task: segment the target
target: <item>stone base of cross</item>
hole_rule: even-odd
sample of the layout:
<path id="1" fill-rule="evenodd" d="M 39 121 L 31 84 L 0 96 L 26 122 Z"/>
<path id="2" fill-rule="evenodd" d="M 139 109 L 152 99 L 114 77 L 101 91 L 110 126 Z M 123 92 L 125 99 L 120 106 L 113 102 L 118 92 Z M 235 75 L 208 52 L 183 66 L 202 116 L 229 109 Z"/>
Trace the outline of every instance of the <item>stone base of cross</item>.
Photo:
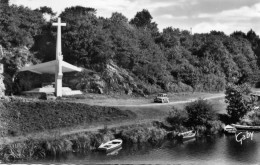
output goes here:
<path id="1" fill-rule="evenodd" d="M 66 23 L 61 23 L 61 19 L 59 18 L 58 17 L 58 22 L 54 23 L 53 22 L 53 26 L 57 26 L 57 33 L 56 52 L 56 60 L 40 64 L 32 66 L 25 67 L 19 70 L 22 71 L 30 71 L 32 72 L 41 74 L 42 73 L 46 73 L 51 74 L 49 73 L 55 74 L 55 95 L 58 97 L 62 97 L 63 93 L 62 81 L 63 73 L 64 72 L 69 72 L 76 71 L 80 72 L 82 69 L 72 65 L 64 61 L 63 62 L 63 57 L 61 49 L 62 48 L 61 39 L 61 26 L 66 26 Z M 44 90 L 39 88 L 39 89 L 32 90 L 31 92 L 37 92 L 42 90 Z M 67 92 L 66 95 L 70 93 L 75 94 L 79 94 L 79 92 L 75 92 L 71 91 L 73 92 Z"/>

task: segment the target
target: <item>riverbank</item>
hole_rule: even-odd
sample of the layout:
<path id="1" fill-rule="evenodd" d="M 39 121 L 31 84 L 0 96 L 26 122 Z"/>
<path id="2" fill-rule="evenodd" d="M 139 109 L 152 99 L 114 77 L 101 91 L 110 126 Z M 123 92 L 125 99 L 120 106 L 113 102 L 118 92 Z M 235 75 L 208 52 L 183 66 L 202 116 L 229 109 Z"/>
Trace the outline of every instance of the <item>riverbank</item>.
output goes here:
<path id="1" fill-rule="evenodd" d="M 171 127 L 164 125 L 164 123 L 157 121 L 152 122 L 111 128 L 104 127 L 96 132 L 84 132 L 73 134 L 61 136 L 57 136 L 53 138 L 45 139 L 29 139 L 22 141 L 6 145 L 1 145 L 0 155 L 0 159 L 6 162 L 12 162 L 24 160 L 37 159 L 42 159 L 50 157 L 60 156 L 69 152 L 88 152 L 95 151 L 102 142 L 117 138 L 121 138 L 125 143 L 132 144 L 136 144 L 149 143 L 155 145 L 166 139 L 171 140 L 176 140 L 177 131 L 169 131 Z M 205 134 L 212 134 L 207 129 L 203 129 L 204 132 L 200 132 L 197 136 L 202 136 Z M 222 131 L 220 128 L 213 133 L 218 133 Z M 183 127 L 183 131 L 188 129 Z"/>
<path id="2" fill-rule="evenodd" d="M 86 104 L 69 102 L 63 100 L 54 102 L 52 101 L 31 101 L 18 99 L 10 102 L 1 102 L 2 109 L 1 116 L 7 124 L 8 129 L 19 130 L 21 132 L 11 132 L 7 130 L 5 133 L 9 134 L 9 138 L 1 138 L 1 144 L 7 144 L 1 146 L 2 149 L 0 153 L 2 159 L 10 160 L 15 159 L 34 159 L 33 157 L 40 157 L 51 156 L 65 152 L 75 152 L 82 149 L 90 151 L 96 148 L 102 142 L 115 138 L 121 138 L 127 143 L 141 143 L 146 142 L 154 144 L 166 138 L 174 139 L 177 132 L 171 129 L 166 125 L 162 124 L 164 119 L 172 109 L 172 105 L 163 104 L 159 107 L 143 107 L 134 110 L 129 107 L 125 109 L 118 107 L 114 108 L 110 107 L 91 106 Z M 209 131 L 206 127 L 197 127 L 200 136 L 204 133 L 218 133 L 214 130 Z M 219 107 L 219 100 L 214 100 L 216 107 Z M 180 132 L 188 130 L 188 128 L 183 127 Z M 181 108 L 185 104 L 178 104 Z M 16 122 L 12 123 L 10 119 Z"/>
<path id="3" fill-rule="evenodd" d="M 9 101 L 10 100 L 21 102 L 29 102 L 24 106 L 11 106 L 12 104 L 8 105 L 14 108 L 10 110 L 6 111 L 6 109 L 1 112 L 1 116 L 0 118 L 2 127 L 0 127 L 2 134 L 6 135 L 0 139 L 0 144 L 6 143 L 12 143 L 29 139 L 36 139 L 40 137 L 50 138 L 54 137 L 58 134 L 65 135 L 83 132 L 90 131 L 92 132 L 102 128 L 106 125 L 110 127 L 117 127 L 135 124 L 137 123 L 141 124 L 153 121 L 154 120 L 162 121 L 169 113 L 172 109 L 173 105 L 165 104 L 161 104 L 160 106 L 130 107 L 116 107 L 117 110 L 124 110 L 119 113 L 127 113 L 131 112 L 135 115 L 129 118 L 125 117 L 120 119 L 115 116 L 111 121 L 109 117 L 105 117 L 99 123 L 94 117 L 92 122 L 85 122 L 77 124 L 72 124 L 68 127 L 60 127 L 60 122 L 56 122 L 56 128 L 48 129 L 43 126 L 37 119 L 29 114 L 23 115 L 19 112 L 21 108 L 32 107 L 30 102 L 45 102 L 49 107 L 47 111 L 45 112 L 44 107 L 42 110 L 43 114 L 39 113 L 41 110 L 38 111 L 31 108 L 31 112 L 26 110 L 26 112 L 38 113 L 37 114 L 43 116 L 53 116 L 54 119 L 59 119 L 59 115 L 65 113 L 60 107 L 60 113 L 55 112 L 50 115 L 46 115 L 47 112 L 51 113 L 50 109 L 54 106 L 51 106 L 53 102 L 35 100 L 35 99 L 22 98 L 10 97 Z M 33 128 L 39 128 L 42 129 L 37 131 L 23 132 L 20 137 L 16 130 L 21 131 L 20 129 L 22 125 L 18 123 L 24 120 L 20 119 L 25 116 L 30 117 L 29 120 L 36 124 Z M 218 98 L 209 100 L 212 104 L 217 113 L 222 113 L 223 109 L 225 109 L 225 104 L 223 98 Z M 14 131 L 6 129 L 4 134 L 2 129 L 9 125 L 6 123 L 12 123 L 8 126 L 15 126 Z M 101 100 L 111 96 L 105 96 L 99 95 L 98 98 L 94 97 L 91 101 L 101 99 Z M 173 106 L 182 110 L 185 104 L 183 103 L 181 104 L 176 104 Z M 75 121 L 76 118 L 82 118 L 80 114 L 81 113 L 77 113 L 78 116 L 70 121 Z M 70 106 L 72 109 L 64 114 L 70 115 L 74 108 Z M 73 105 L 76 103 L 72 102 L 67 103 L 67 98 L 64 105 L 69 104 Z M 35 106 L 38 105 L 37 109 L 45 106 L 39 106 L 43 103 L 37 104 L 33 103 Z M 84 107 L 84 105 L 89 108 L 91 106 L 80 104 L 80 106 Z M 11 114 L 14 114 L 12 118 L 8 118 Z M 109 110 L 112 107 L 102 108 Z M 182 96 L 186 96 L 188 94 L 179 94 Z M 8 119 L 14 119 L 14 122 L 11 120 Z M 19 118 L 16 116 L 20 114 Z M 26 118 L 25 123 L 26 125 L 27 120 Z M 124 97 L 120 102 L 125 99 Z M 111 98 L 115 100 L 115 97 Z M 59 100 L 62 102 L 65 100 Z M 3 112 L 9 112 L 6 114 Z M 43 119 L 41 117 L 40 121 Z M 8 133 L 12 135 L 7 135 Z"/>

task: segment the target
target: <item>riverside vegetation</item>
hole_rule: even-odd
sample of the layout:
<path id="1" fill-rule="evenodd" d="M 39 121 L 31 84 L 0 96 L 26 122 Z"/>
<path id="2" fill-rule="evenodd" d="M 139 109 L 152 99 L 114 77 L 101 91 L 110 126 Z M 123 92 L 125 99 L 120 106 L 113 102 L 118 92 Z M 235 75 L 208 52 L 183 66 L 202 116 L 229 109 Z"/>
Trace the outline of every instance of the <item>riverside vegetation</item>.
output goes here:
<path id="1" fill-rule="evenodd" d="M 206 134 L 214 134 L 221 131 L 221 122 L 217 120 L 217 117 L 211 105 L 205 100 L 198 100 L 188 104 L 182 111 L 175 108 L 171 111 L 165 121 L 159 121 L 149 122 L 142 124 L 137 124 L 125 126 L 121 126 L 109 129 L 105 127 L 96 132 L 83 132 L 65 135 L 58 134 L 54 137 L 32 139 L 32 138 L 8 144 L 1 144 L 0 159 L 7 162 L 24 159 L 41 159 L 47 157 L 59 156 L 68 152 L 86 152 L 95 150 L 101 143 L 115 138 L 119 138 L 123 139 L 124 143 L 147 143 L 156 144 L 165 139 L 175 139 L 177 133 L 191 129 L 194 129 L 198 131 L 198 136 L 202 136 Z M 43 128 L 51 130 L 51 129 L 71 126 L 78 124 L 96 122 L 101 122 L 105 119 L 113 116 L 113 120 L 117 121 L 129 119 L 133 119 L 137 116 L 133 112 L 129 111 L 122 111 L 116 108 L 91 106 L 75 103 L 37 101 L 33 102 L 20 101 L 14 100 L 16 101 L 2 102 L 1 120 L 8 118 L 9 123 L 6 128 L 14 130 L 7 132 L 14 136 L 26 133 L 41 131 Z M 45 114 L 44 120 L 39 119 L 43 117 L 37 116 L 42 113 Z M 27 117 L 32 115 L 32 112 L 38 111 L 31 117 Z M 20 132 L 12 133 L 15 129 L 16 132 L 19 128 Z M 88 121 L 91 117 L 92 121 Z M 7 111 L 9 116 L 6 115 Z"/>
<path id="2" fill-rule="evenodd" d="M 252 94 L 250 86 L 247 84 L 243 84 L 239 85 L 229 84 L 226 89 L 225 96 L 226 94 L 225 99 L 226 103 L 228 103 L 227 110 L 228 118 L 228 122 L 227 124 L 233 123 L 237 123 L 245 125 L 260 125 L 259 104 L 258 98 L 249 94 Z"/>

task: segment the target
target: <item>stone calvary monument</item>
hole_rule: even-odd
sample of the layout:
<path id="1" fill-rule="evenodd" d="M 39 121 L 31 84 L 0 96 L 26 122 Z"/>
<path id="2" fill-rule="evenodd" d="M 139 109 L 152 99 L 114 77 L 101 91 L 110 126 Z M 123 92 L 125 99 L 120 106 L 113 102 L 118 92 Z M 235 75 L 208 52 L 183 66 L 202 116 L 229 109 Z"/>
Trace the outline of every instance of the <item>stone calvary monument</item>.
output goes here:
<path id="1" fill-rule="evenodd" d="M 52 87 L 45 87 L 33 89 L 34 90 L 23 92 L 26 93 L 53 93 L 55 92 L 56 97 L 60 97 L 63 95 L 69 95 L 82 94 L 82 92 L 78 90 L 74 91 L 67 87 L 62 87 L 62 81 L 63 73 L 66 72 L 71 72 L 75 71 L 80 72 L 82 69 L 72 65 L 64 61 L 63 62 L 63 57 L 61 47 L 61 26 L 66 26 L 66 23 L 61 23 L 61 19 L 59 18 L 58 17 L 58 22 L 51 25 L 56 26 L 57 26 L 57 33 L 56 54 L 56 60 L 51 61 L 31 66 L 27 66 L 20 69 L 19 71 L 30 71 L 39 74 L 47 73 L 48 74 L 55 74 L 55 89 Z"/>

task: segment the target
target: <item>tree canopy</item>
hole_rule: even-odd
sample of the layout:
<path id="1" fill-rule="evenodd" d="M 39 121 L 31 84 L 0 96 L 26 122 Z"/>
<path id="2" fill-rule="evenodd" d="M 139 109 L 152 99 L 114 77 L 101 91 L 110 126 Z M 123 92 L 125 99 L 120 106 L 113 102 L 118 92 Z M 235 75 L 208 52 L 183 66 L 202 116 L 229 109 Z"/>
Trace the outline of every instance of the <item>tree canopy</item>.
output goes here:
<path id="1" fill-rule="evenodd" d="M 259 81 L 260 49 L 260 40 L 258 35 L 252 30 L 247 33 L 236 31 L 230 35 L 217 31 L 201 34 L 191 34 L 189 31 L 168 27 L 164 29 L 160 32 L 150 13 L 147 9 L 138 12 L 130 21 L 121 13 L 116 12 L 112 14 L 110 18 L 97 17 L 97 9 L 89 7 L 76 6 L 67 8 L 59 15 L 62 21 L 67 23 L 67 26 L 62 28 L 62 45 L 64 60 L 70 63 L 92 70 L 101 74 L 111 61 L 120 67 L 128 71 L 140 85 L 147 94 L 160 91 L 170 91 L 174 92 L 185 91 L 217 91 L 224 90 L 227 83 L 231 82 L 236 84 L 249 83 L 254 84 Z M 9 5 L 8 0 L 0 2 L 7 4 L 0 6 L 0 43 L 3 47 L 11 52 L 14 48 L 25 47 L 29 49 L 30 53 L 30 60 L 43 62 L 51 60 L 55 58 L 55 46 L 56 30 L 50 24 L 55 21 L 54 13 L 50 7 L 44 7 L 34 10 L 21 6 Z M 53 15 L 53 18 L 49 21 L 44 20 L 44 13 Z M 10 60 L 14 57 L 7 55 Z M 38 60 L 32 60 L 33 57 Z"/>

